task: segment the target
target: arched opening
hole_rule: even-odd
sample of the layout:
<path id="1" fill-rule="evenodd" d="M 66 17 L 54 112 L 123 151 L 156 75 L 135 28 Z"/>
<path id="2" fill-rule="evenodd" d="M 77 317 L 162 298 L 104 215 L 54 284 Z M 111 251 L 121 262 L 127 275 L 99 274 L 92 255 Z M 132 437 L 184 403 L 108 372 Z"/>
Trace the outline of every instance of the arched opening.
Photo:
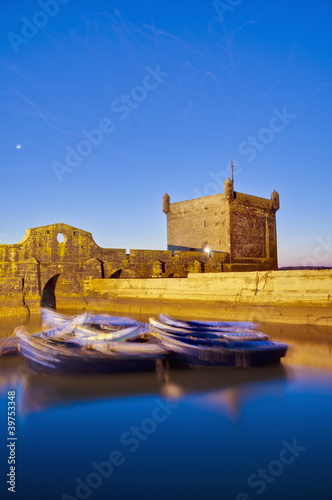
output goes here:
<path id="1" fill-rule="evenodd" d="M 119 269 L 111 274 L 109 278 L 112 279 L 133 279 L 138 278 L 138 276 L 136 272 L 132 270 L 128 269 L 124 268 L 126 269 Z"/>
<path id="2" fill-rule="evenodd" d="M 55 290 L 57 281 L 60 275 L 61 274 L 57 274 L 47 281 L 47 282 L 44 287 L 42 295 L 41 304 L 42 307 L 48 307 L 54 309 L 56 309 L 56 303 Z"/>
<path id="3" fill-rule="evenodd" d="M 112 274 L 111 273 L 110 279 L 119 279 L 121 275 L 122 271 L 122 269 L 119 269 L 116 271 Z"/>

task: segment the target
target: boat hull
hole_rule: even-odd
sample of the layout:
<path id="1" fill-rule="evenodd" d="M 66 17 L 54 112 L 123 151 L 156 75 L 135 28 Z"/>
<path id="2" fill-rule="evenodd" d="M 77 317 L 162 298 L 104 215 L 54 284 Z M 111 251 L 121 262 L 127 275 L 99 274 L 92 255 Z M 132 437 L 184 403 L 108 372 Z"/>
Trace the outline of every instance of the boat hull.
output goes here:
<path id="1" fill-rule="evenodd" d="M 285 356 L 287 349 L 287 345 L 280 343 L 272 343 L 264 349 L 260 348 L 256 348 L 248 349 L 249 348 L 219 347 L 215 348 L 211 347 L 199 346 L 196 348 L 186 345 L 175 345 L 168 342 L 162 342 L 163 346 L 171 353 L 170 357 L 173 362 L 195 368 L 204 367 L 219 367 L 226 366 L 249 367 L 265 365 L 280 362 L 280 359 Z"/>
<path id="2" fill-rule="evenodd" d="M 165 357 L 163 349 L 156 353 L 130 353 L 111 351 L 108 353 L 82 347 L 73 344 L 54 341 L 36 336 L 30 335 L 26 332 L 21 330 L 18 334 L 19 338 L 19 350 L 23 357 L 27 366 L 34 371 L 38 372 L 49 373 L 67 372 L 70 373 L 85 372 L 92 373 L 117 373 L 139 371 L 154 370 L 157 359 Z"/>
<path id="3" fill-rule="evenodd" d="M 155 336 L 161 344 L 171 355 L 171 361 L 192 367 L 209 367 L 230 366 L 247 367 L 264 365 L 279 362 L 281 357 L 285 356 L 288 348 L 286 344 L 276 341 L 271 341 L 267 335 L 247 327 L 254 324 L 244 323 L 218 323 L 218 328 L 216 328 L 217 323 L 210 322 L 185 322 L 176 320 L 159 314 L 160 321 L 149 319 L 152 329 L 151 334 Z"/>

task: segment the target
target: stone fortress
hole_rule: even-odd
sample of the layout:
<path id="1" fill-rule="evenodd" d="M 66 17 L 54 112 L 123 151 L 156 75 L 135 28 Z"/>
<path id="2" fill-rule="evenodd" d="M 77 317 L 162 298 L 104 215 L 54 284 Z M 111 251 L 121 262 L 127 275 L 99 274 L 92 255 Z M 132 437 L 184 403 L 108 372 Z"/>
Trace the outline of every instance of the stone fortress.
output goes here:
<path id="1" fill-rule="evenodd" d="M 223 255 L 219 257 L 225 264 L 222 271 L 277 269 L 276 212 L 279 208 L 279 194 L 274 190 L 270 200 L 233 191 L 233 182 L 228 178 L 224 184 L 224 193 L 209 196 L 170 204 L 170 196 L 166 193 L 163 198 L 163 210 L 167 217 L 167 240 L 168 250 L 175 251 L 194 251 L 219 252 Z"/>
<path id="2" fill-rule="evenodd" d="M 159 278 L 186 278 L 189 273 L 215 273 L 235 271 L 260 271 L 277 269 L 276 212 L 279 208 L 279 195 L 273 191 L 270 200 L 235 192 L 231 180 L 227 179 L 224 184 L 224 193 L 171 204 L 167 192 L 163 198 L 163 210 L 167 217 L 167 251 L 143 250 L 131 250 L 128 255 L 124 249 L 109 249 L 98 247 L 90 233 L 63 223 L 27 229 L 24 237 L 19 243 L 11 245 L 5 244 L 0 245 L 0 306 L 12 308 L 21 307 L 30 308 L 40 304 L 56 307 L 56 298 L 81 300 L 91 280 Z"/>

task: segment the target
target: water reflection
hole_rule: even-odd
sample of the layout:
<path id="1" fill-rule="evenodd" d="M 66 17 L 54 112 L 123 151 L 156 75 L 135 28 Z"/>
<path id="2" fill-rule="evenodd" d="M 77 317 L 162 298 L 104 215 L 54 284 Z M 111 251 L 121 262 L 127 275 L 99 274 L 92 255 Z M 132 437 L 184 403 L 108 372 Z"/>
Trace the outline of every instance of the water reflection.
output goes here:
<path id="1" fill-rule="evenodd" d="M 273 338 L 283 341 L 289 344 L 289 351 L 286 357 L 281 361 L 285 364 L 293 364 L 323 369 L 332 371 L 332 327 L 326 327 L 311 325 L 289 325 L 281 324 L 261 323 L 261 329 Z"/>
<path id="2" fill-rule="evenodd" d="M 8 337 L 12 335 L 16 327 L 22 325 L 26 325 L 29 330 L 33 332 L 40 330 L 41 326 L 41 316 L 38 314 L 34 315 L 16 316 L 4 317 L 0 316 L 0 338 Z"/>
<path id="3" fill-rule="evenodd" d="M 3 394 L 9 388 L 15 387 L 19 390 L 18 411 L 20 416 L 42 411 L 54 407 L 71 405 L 78 401 L 85 402 L 114 398 L 135 397 L 154 394 L 158 394 L 170 400 L 176 400 L 190 394 L 211 394 L 210 400 L 219 399 L 223 406 L 227 407 L 230 415 L 235 413 L 240 406 L 243 398 L 258 391 L 259 385 L 254 385 L 258 382 L 277 381 L 281 385 L 287 378 L 287 370 L 280 364 L 264 367 L 253 368 L 249 370 L 232 367 L 224 367 L 220 369 L 207 369 L 195 370 L 170 367 L 166 364 L 157 364 L 155 372 L 119 374 L 75 374 L 41 375 L 33 372 L 26 368 L 23 360 L 17 357 L 13 358 L 7 358 L 1 359 L 0 390 Z"/>
<path id="4" fill-rule="evenodd" d="M 224 415 L 231 421 L 236 421 L 247 401 L 266 396 L 266 384 L 268 384 L 270 395 L 282 396 L 288 376 L 286 368 L 281 363 L 269 366 L 246 369 L 239 369 L 235 367 L 226 367 L 213 370 L 172 370 L 169 381 L 161 387 L 161 395 L 173 401 L 179 400 L 183 397 L 190 395 L 192 404 L 202 409 Z"/>
<path id="5" fill-rule="evenodd" d="M 200 500 L 204 498 L 211 500 L 265 499 L 270 500 L 279 499 L 324 500 L 330 497 L 330 482 L 326 471 L 330 463 L 332 404 L 332 373 L 330 339 L 328 329 L 265 324 L 260 329 L 275 338 L 291 343 L 293 347 L 283 364 L 249 369 L 229 368 L 195 370 L 181 369 L 159 363 L 154 372 L 136 374 L 50 375 L 35 374 L 28 370 L 21 358 L 0 358 L 0 411 L 5 416 L 7 390 L 17 390 L 17 408 L 18 450 L 16 499 L 50 500 L 88 498 L 92 500 L 170 500 Z M 122 467 L 115 467 L 111 477 L 103 477 L 98 486 L 79 490 L 81 496 L 77 495 L 77 478 L 86 486 L 96 465 L 104 463 L 115 449 L 120 451 L 124 459 Z M 289 448 L 295 441 L 302 451 L 292 464 L 282 467 L 276 464 L 286 444 Z M 263 493 L 249 481 L 249 477 L 259 478 L 260 469 L 267 469 L 270 478 Z M 157 405 L 172 409 L 167 420 L 152 421 Z M 5 337 L 18 322 L 3 322 Z M 36 316 L 28 326 L 31 332 L 41 327 Z M 0 452 L 1 463 L 6 464 L 6 451 L 3 446 Z M 0 484 L 1 498 L 7 498 L 4 484 Z"/>

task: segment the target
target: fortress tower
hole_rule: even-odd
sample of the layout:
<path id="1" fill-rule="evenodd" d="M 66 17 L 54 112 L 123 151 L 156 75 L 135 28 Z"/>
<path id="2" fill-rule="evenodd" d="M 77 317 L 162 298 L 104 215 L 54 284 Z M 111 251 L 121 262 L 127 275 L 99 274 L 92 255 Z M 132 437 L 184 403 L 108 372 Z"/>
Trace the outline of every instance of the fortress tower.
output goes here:
<path id="1" fill-rule="evenodd" d="M 273 190 L 270 200 L 234 191 L 232 182 L 228 177 L 224 184 L 224 192 L 219 194 L 204 197 L 170 204 L 170 196 L 166 193 L 163 198 L 163 210 L 167 217 L 167 240 L 168 250 L 175 251 L 202 251 L 207 245 L 212 252 L 223 252 L 228 254 L 229 270 L 277 269 L 276 212 L 279 208 L 279 194 Z"/>

